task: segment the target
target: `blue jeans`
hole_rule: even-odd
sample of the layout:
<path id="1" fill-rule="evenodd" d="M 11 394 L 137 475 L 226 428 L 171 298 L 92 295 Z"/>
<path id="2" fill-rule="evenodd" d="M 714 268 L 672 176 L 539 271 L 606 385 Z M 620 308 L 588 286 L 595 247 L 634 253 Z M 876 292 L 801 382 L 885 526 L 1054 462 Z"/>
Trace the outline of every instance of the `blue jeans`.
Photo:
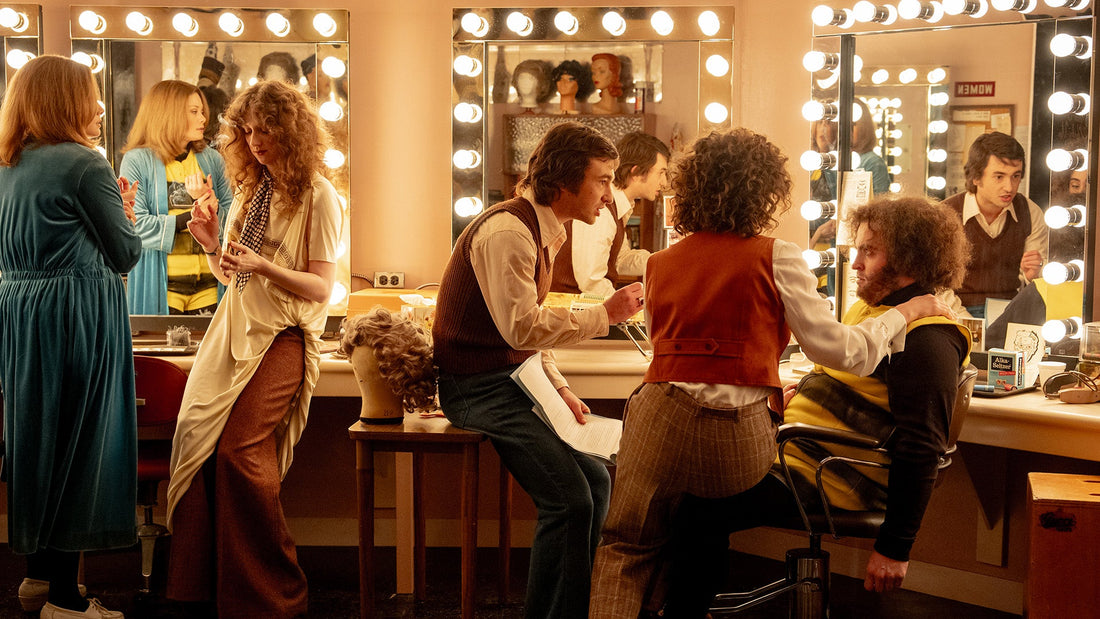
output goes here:
<path id="1" fill-rule="evenodd" d="M 533 402 L 508 376 L 517 366 L 470 375 L 443 374 L 439 378 L 439 397 L 442 410 L 452 425 L 485 434 L 489 438 L 505 466 L 534 501 L 538 514 L 532 547 L 524 617 L 587 618 L 592 565 L 601 527 L 607 512 L 610 492 L 610 478 L 605 465 L 566 446 L 532 410 Z"/>

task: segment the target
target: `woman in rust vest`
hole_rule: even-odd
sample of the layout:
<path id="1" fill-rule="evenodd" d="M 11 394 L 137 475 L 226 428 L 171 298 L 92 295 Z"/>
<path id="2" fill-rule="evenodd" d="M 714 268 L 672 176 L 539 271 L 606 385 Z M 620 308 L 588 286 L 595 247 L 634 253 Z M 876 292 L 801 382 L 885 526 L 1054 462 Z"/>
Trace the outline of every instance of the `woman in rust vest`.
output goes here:
<path id="1" fill-rule="evenodd" d="M 949 311 L 930 294 L 903 304 L 872 322 L 850 327 L 838 323 L 827 301 L 815 293 L 816 282 L 796 245 L 763 234 L 790 205 L 791 180 L 786 170 L 787 158 L 767 139 L 744 128 L 702 137 L 672 167 L 672 188 L 678 201 L 673 225 L 685 238 L 671 248 L 652 255 L 646 267 L 645 298 L 648 330 L 654 346 L 654 358 L 641 386 L 627 403 L 613 492 L 594 571 L 590 617 L 636 617 L 642 606 L 674 511 L 683 496 L 718 497 L 740 493 L 762 480 L 776 456 L 774 411 L 781 410 L 778 364 L 793 332 L 809 359 L 862 375 L 871 373 L 908 321 Z"/>

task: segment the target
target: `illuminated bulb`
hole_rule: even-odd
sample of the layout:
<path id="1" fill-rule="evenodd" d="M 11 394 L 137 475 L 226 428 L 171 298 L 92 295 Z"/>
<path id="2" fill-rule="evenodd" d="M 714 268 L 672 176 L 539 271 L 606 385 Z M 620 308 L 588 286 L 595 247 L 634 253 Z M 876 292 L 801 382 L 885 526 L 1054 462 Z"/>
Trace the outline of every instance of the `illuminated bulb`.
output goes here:
<path id="1" fill-rule="evenodd" d="M 1041 332 L 1045 341 L 1049 343 L 1055 343 L 1060 342 L 1068 337 L 1075 339 L 1080 337 L 1081 318 L 1077 317 L 1064 319 L 1047 321 L 1043 326 Z"/>
<path id="2" fill-rule="evenodd" d="M 313 27 L 322 37 L 331 37 L 336 33 L 337 27 L 337 23 L 333 17 L 326 13 L 321 12 L 315 15 L 313 19 Z"/>
<path id="3" fill-rule="evenodd" d="M 853 102 L 852 107 L 852 122 L 858 122 L 862 117 L 862 106 L 858 105 L 857 103 Z"/>
<path id="4" fill-rule="evenodd" d="M 1090 99 L 1087 93 L 1070 94 L 1070 93 L 1059 91 L 1054 93 L 1049 97 L 1047 102 L 1048 108 L 1053 114 L 1060 115 L 1071 113 L 1079 115 L 1086 115 L 1089 111 L 1089 103 Z"/>
<path id="5" fill-rule="evenodd" d="M 20 69 L 28 62 L 35 57 L 35 55 L 25 51 L 16 49 L 11 49 L 6 56 L 6 61 L 9 66 L 16 70 Z"/>
<path id="6" fill-rule="evenodd" d="M 455 201 L 454 206 L 455 214 L 461 217 L 472 217 L 480 213 L 483 209 L 483 201 L 478 197 L 463 197 Z"/>
<path id="7" fill-rule="evenodd" d="M 854 5 L 852 9 L 852 15 L 855 21 L 866 23 L 871 22 L 889 25 L 896 21 L 897 17 L 897 10 L 889 4 L 880 6 L 866 0 L 862 0 Z"/>
<path id="8" fill-rule="evenodd" d="M 943 120 L 935 120 L 929 123 L 928 129 L 930 133 L 939 134 L 945 133 L 948 129 L 948 123 Z"/>
<path id="9" fill-rule="evenodd" d="M 453 164 L 460 169 L 472 169 L 478 167 L 481 162 L 481 156 L 479 152 L 475 150 L 465 149 L 460 149 L 455 152 L 452 158 Z"/>
<path id="10" fill-rule="evenodd" d="M 839 64 L 839 56 L 834 53 L 826 53 L 818 51 L 812 51 L 805 54 L 803 58 L 803 66 L 808 72 L 815 73 L 822 70 L 834 70 Z"/>
<path id="11" fill-rule="evenodd" d="M 888 120 L 894 123 L 899 123 L 903 120 L 903 115 L 899 112 L 895 112 L 890 114 Z"/>
<path id="12" fill-rule="evenodd" d="M 943 91 L 930 93 L 928 100 L 929 104 L 937 107 L 945 105 L 949 102 L 949 96 L 947 92 Z"/>
<path id="13" fill-rule="evenodd" d="M 1051 52 L 1058 57 L 1067 57 L 1072 55 L 1078 58 L 1085 59 L 1090 58 L 1092 51 L 1092 39 L 1088 36 L 1075 36 L 1064 33 L 1055 35 L 1051 40 L 1050 45 Z"/>
<path id="14" fill-rule="evenodd" d="M 933 148 L 928 151 L 928 160 L 937 163 L 941 163 L 945 161 L 947 157 L 947 153 L 945 149 L 937 148 Z"/>
<path id="15" fill-rule="evenodd" d="M 26 14 L 18 11 L 10 7 L 4 7 L 0 9 L 0 27 L 12 30 L 16 32 L 22 32 L 26 30 L 29 25 L 29 20 Z"/>
<path id="16" fill-rule="evenodd" d="M 810 200 L 803 203 L 800 208 L 800 213 L 803 219 L 810 221 L 815 221 L 824 217 L 836 218 L 836 203 L 831 201 L 825 202 Z"/>
<path id="17" fill-rule="evenodd" d="M 928 72 L 927 79 L 930 84 L 937 84 L 942 82 L 946 77 L 946 71 L 942 68 L 936 68 Z"/>
<path id="18" fill-rule="evenodd" d="M 347 244 L 342 240 L 337 244 L 336 254 L 336 258 L 341 258 L 347 254 Z"/>
<path id="19" fill-rule="evenodd" d="M 626 21 L 617 11 L 609 11 L 603 15 L 601 22 L 605 30 L 613 36 L 620 36 L 625 32 L 626 26 Z"/>
<path id="20" fill-rule="evenodd" d="M 730 65 L 727 59 L 720 55 L 715 54 L 708 57 L 705 63 L 706 70 L 711 75 L 715 77 L 722 77 L 726 75 L 730 69 Z"/>
<path id="21" fill-rule="evenodd" d="M 579 21 L 571 12 L 562 10 L 555 15 L 554 21 L 555 27 L 564 34 L 569 35 L 575 34 L 579 28 Z"/>
<path id="22" fill-rule="evenodd" d="M 78 63 L 90 68 L 92 63 L 90 56 L 86 53 L 82 51 L 77 51 L 71 55 L 70 59 Z"/>
<path id="23" fill-rule="evenodd" d="M 896 140 L 902 138 L 902 130 L 898 129 L 890 130 L 887 134 L 889 138 Z"/>
<path id="24" fill-rule="evenodd" d="M 335 305 L 343 302 L 346 297 L 347 299 L 348 292 L 346 286 L 339 282 L 334 283 L 329 303 L 331 305 Z"/>
<path id="25" fill-rule="evenodd" d="M 102 57 L 94 53 L 88 53 L 90 64 L 89 66 L 93 74 L 97 74 L 103 71 L 105 67 L 105 62 Z"/>
<path id="26" fill-rule="evenodd" d="M 106 22 L 103 17 L 91 10 L 85 10 L 78 16 L 78 24 L 84 29 L 94 34 L 101 34 L 106 28 Z"/>
<path id="27" fill-rule="evenodd" d="M 326 166 L 331 169 L 337 169 L 344 165 L 346 161 L 346 157 L 343 152 L 336 149 L 327 149 L 323 157 L 323 160 Z"/>
<path id="28" fill-rule="evenodd" d="M 825 117 L 826 110 L 826 106 L 820 102 L 816 101 L 809 101 L 802 106 L 802 117 L 806 120 L 811 122 L 820 120 Z"/>
<path id="29" fill-rule="evenodd" d="M 897 182 L 894 182 L 889 185 L 889 191 L 892 193 L 900 193 L 902 189 L 901 184 Z"/>
<path id="30" fill-rule="evenodd" d="M 709 9 L 700 13 L 697 22 L 702 33 L 709 37 L 716 35 L 721 27 L 721 22 L 717 14 Z"/>
<path id="31" fill-rule="evenodd" d="M 323 59 L 321 63 L 321 71 L 327 76 L 334 79 L 338 79 L 344 76 L 346 72 L 346 64 L 339 58 L 332 56 L 328 56 Z"/>
<path id="32" fill-rule="evenodd" d="M 1085 221 L 1085 213 L 1083 205 L 1075 205 L 1069 208 L 1057 205 L 1053 205 L 1048 208 L 1044 215 L 1044 220 L 1050 229 L 1061 229 L 1068 226 L 1079 227 L 1083 226 Z"/>
<path id="33" fill-rule="evenodd" d="M 899 146 L 895 146 L 888 149 L 888 153 L 892 156 L 897 157 L 901 156 L 904 150 Z"/>
<path id="34" fill-rule="evenodd" d="M 483 111 L 481 107 L 475 104 L 467 103 L 463 102 L 456 105 L 454 109 L 454 116 L 459 122 L 474 123 L 479 122 L 483 116 Z"/>
<path id="35" fill-rule="evenodd" d="M 145 36 L 151 33 L 153 29 L 153 22 L 149 17 L 138 11 L 133 11 L 128 13 L 125 19 L 126 26 L 132 31 L 141 36 Z"/>
<path id="36" fill-rule="evenodd" d="M 107 157 L 106 148 L 100 145 L 96 145 L 95 149 L 99 154 L 105 158 Z"/>
<path id="37" fill-rule="evenodd" d="M 1046 5 L 1053 8 L 1065 8 L 1077 10 L 1082 10 L 1088 7 L 1089 0 L 1045 0 Z"/>
<path id="38" fill-rule="evenodd" d="M 810 269 L 816 269 L 822 267 L 827 267 L 836 263 L 836 251 L 834 247 L 823 251 L 811 250 L 806 250 L 802 252 L 802 256 Z"/>
<path id="39" fill-rule="evenodd" d="M 1042 272 L 1042 278 L 1047 282 L 1054 285 L 1058 285 L 1067 282 L 1074 282 L 1081 281 L 1084 273 L 1084 262 L 1081 260 L 1073 260 L 1068 263 L 1050 262 L 1043 267 Z"/>
<path id="40" fill-rule="evenodd" d="M 244 31 L 244 21 L 238 16 L 229 12 L 220 14 L 218 22 L 220 28 L 227 34 L 234 37 L 240 36 Z"/>
<path id="41" fill-rule="evenodd" d="M 476 37 L 483 37 L 489 32 L 489 24 L 486 19 L 472 12 L 466 14 L 461 18 L 460 23 L 463 30 Z"/>
<path id="42" fill-rule="evenodd" d="M 480 60 L 466 55 L 460 55 L 453 61 L 453 68 L 455 72 L 461 75 L 472 77 L 479 75 L 482 70 L 482 65 Z"/>
<path id="43" fill-rule="evenodd" d="M 908 84 L 914 81 L 917 77 L 917 71 L 912 68 L 907 68 L 899 73 L 899 81 L 903 84 Z"/>
<path id="44" fill-rule="evenodd" d="M 927 188 L 938 191 L 944 189 L 946 186 L 946 181 L 944 177 L 938 176 L 929 176 L 926 182 Z"/>
<path id="45" fill-rule="evenodd" d="M 290 23 L 286 17 L 279 13 L 270 13 L 265 20 L 266 26 L 270 32 L 279 37 L 285 37 L 290 31 Z"/>
<path id="46" fill-rule="evenodd" d="M 657 10 L 651 17 L 650 22 L 655 32 L 661 36 L 667 36 L 672 32 L 674 25 L 673 19 L 671 17 L 665 10 Z"/>
<path id="47" fill-rule="evenodd" d="M 889 80 L 889 71 L 885 69 L 878 69 L 872 73 L 871 80 L 873 84 L 879 85 Z"/>
<path id="48" fill-rule="evenodd" d="M 725 122 L 728 117 L 729 112 L 726 106 L 717 102 L 712 102 L 707 105 L 704 110 L 704 116 L 710 123 L 717 124 Z"/>
<path id="49" fill-rule="evenodd" d="M 995 10 L 1002 11 L 1013 11 L 1023 13 L 1030 13 L 1037 7 L 1037 0 L 991 0 L 991 5 Z"/>
<path id="50" fill-rule="evenodd" d="M 855 20 L 852 12 L 847 9 L 835 9 L 826 5 L 819 5 L 811 11 L 811 20 L 817 27 L 836 26 L 844 28 L 850 27 Z"/>
<path id="51" fill-rule="evenodd" d="M 330 122 L 335 122 L 343 118 L 344 112 L 342 106 L 334 101 L 327 101 L 319 106 L 318 113 L 321 117 L 323 119 Z"/>
<path id="52" fill-rule="evenodd" d="M 257 77 L 251 77 L 247 82 L 249 86 L 251 86 L 255 85 L 259 81 Z"/>
<path id="53" fill-rule="evenodd" d="M 887 168 L 888 173 L 893 175 L 897 175 L 902 173 L 902 169 L 900 165 L 892 165 Z"/>
<path id="54" fill-rule="evenodd" d="M 984 16 L 989 8 L 987 0 L 943 0 L 942 3 L 945 13 L 952 15 L 957 15 L 964 14 L 976 18 Z"/>
<path id="55" fill-rule="evenodd" d="M 804 170 L 809 171 L 829 169 L 835 169 L 837 162 L 837 156 L 835 152 L 823 153 L 816 151 L 805 151 L 800 158 L 800 165 Z"/>
<path id="56" fill-rule="evenodd" d="M 199 27 L 197 21 L 191 16 L 185 13 L 176 13 L 172 19 L 172 25 L 175 30 L 181 34 L 188 37 L 193 37 L 198 33 Z"/>
<path id="57" fill-rule="evenodd" d="M 509 30 L 520 36 L 529 36 L 533 31 L 533 22 L 530 18 L 519 11 L 514 11 L 508 14 L 505 23 Z"/>
<path id="58" fill-rule="evenodd" d="M 931 15 L 931 6 L 924 3 L 919 0 L 899 0 L 897 7 L 899 16 L 903 19 L 926 19 L 927 15 Z"/>
<path id="59" fill-rule="evenodd" d="M 1076 149 L 1073 151 L 1068 151 L 1064 149 L 1057 148 L 1050 151 L 1046 158 L 1046 162 L 1050 170 L 1056 172 L 1060 172 L 1072 169 L 1077 170 L 1084 169 L 1088 164 L 1088 152 L 1082 149 Z"/>

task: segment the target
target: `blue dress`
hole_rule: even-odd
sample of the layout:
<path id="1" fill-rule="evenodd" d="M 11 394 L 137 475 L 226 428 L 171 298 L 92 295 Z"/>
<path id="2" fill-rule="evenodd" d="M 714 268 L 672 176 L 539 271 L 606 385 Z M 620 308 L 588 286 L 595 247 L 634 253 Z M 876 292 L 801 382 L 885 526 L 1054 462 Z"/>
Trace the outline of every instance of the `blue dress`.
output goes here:
<path id="1" fill-rule="evenodd" d="M 15 167 L 0 167 L 0 382 L 3 392 L 9 543 L 14 553 L 27 554 L 46 548 L 73 551 L 123 547 L 135 544 L 136 459 L 136 420 L 133 360 L 124 285 L 120 274 L 132 268 L 140 256 L 140 241 L 126 217 L 110 163 L 94 150 L 72 143 L 27 148 Z"/>

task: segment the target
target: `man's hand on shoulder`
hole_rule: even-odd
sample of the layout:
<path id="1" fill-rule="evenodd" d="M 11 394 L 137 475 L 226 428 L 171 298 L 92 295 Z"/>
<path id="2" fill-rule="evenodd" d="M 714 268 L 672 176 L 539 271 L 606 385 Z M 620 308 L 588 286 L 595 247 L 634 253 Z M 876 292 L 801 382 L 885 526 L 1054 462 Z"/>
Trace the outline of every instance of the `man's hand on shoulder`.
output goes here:
<path id="1" fill-rule="evenodd" d="M 866 590 L 880 592 L 890 591 L 900 587 L 907 573 L 908 561 L 899 561 L 888 558 L 873 550 L 867 564 L 864 586 Z"/>
<path id="2" fill-rule="evenodd" d="M 608 315 L 610 324 L 616 324 L 626 320 L 641 310 L 643 303 L 643 284 L 635 282 L 618 290 L 603 303 Z"/>

